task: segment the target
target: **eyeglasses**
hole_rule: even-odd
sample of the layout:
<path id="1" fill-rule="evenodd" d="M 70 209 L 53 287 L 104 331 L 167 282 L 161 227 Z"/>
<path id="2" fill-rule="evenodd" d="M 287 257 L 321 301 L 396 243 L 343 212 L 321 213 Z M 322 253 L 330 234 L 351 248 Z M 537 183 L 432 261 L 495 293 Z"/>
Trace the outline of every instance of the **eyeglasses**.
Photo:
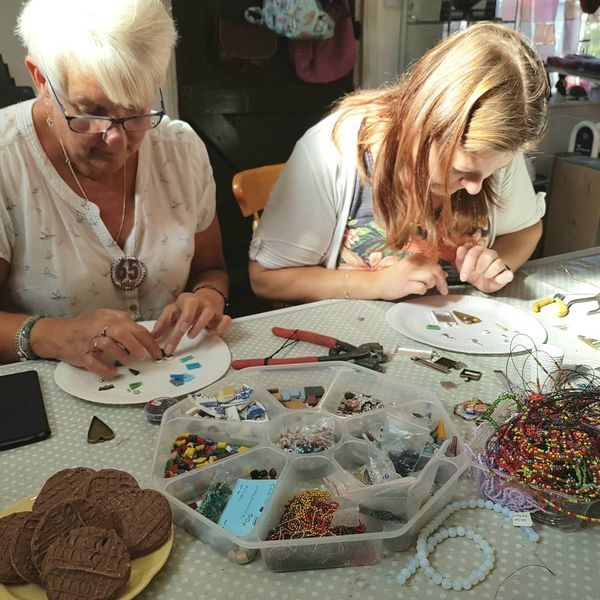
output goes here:
<path id="1" fill-rule="evenodd" d="M 47 78 L 50 87 L 61 109 L 70 129 L 74 132 L 84 134 L 105 134 L 111 127 L 121 125 L 125 131 L 132 132 L 140 132 L 152 129 L 157 127 L 166 113 L 161 89 L 159 88 L 161 110 L 144 115 L 137 115 L 121 118 L 115 118 L 91 115 L 79 116 L 69 115 L 51 83 Z"/>

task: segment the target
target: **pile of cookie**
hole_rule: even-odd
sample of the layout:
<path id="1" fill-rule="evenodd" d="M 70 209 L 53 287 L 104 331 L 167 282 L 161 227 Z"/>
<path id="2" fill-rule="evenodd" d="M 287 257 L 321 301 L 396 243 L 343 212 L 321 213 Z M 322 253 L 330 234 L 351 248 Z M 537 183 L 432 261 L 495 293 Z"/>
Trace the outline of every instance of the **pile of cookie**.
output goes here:
<path id="1" fill-rule="evenodd" d="M 0 582 L 9 584 L 32 583 L 44 586 L 48 599 L 91 600 L 107 600 L 115 598 L 122 593 L 130 577 L 133 558 L 147 554 L 162 546 L 169 538 L 172 526 L 171 509 L 165 497 L 157 491 L 140 488 L 134 477 L 124 471 L 109 469 L 97 471 L 84 467 L 61 470 L 47 480 L 33 503 L 32 511 L 16 512 L 0 519 Z"/>

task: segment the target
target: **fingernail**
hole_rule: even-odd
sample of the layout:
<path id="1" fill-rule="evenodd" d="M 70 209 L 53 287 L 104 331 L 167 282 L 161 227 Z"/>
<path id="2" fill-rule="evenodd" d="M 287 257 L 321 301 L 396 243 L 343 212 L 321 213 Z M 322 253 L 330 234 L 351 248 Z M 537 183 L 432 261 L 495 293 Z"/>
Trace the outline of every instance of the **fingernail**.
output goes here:
<path id="1" fill-rule="evenodd" d="M 174 351 L 174 348 L 172 344 L 167 344 L 164 348 L 164 353 L 166 354 L 170 354 L 172 355 Z"/>
<path id="2" fill-rule="evenodd" d="M 187 322 L 183 322 L 179 324 L 179 329 L 181 333 L 185 333 L 189 330 L 191 325 Z"/>

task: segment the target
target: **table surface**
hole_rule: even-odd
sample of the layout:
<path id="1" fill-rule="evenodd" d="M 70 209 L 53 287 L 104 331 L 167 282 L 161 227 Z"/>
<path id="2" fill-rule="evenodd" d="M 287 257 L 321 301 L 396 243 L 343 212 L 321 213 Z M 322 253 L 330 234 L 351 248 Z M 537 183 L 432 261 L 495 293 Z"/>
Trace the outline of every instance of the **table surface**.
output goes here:
<path id="1" fill-rule="evenodd" d="M 196 598 L 199 594 L 215 598 L 295 600 L 299 598 L 381 600 L 395 598 L 464 598 L 504 600 L 530 598 L 596 600 L 600 597 L 597 584 L 600 528 L 585 526 L 569 533 L 536 524 L 541 540 L 535 545 L 506 520 L 488 511 L 460 511 L 453 519 L 453 523 L 474 525 L 496 549 L 496 565 L 486 580 L 469 591 L 445 591 L 419 572 L 402 587 L 393 579 L 414 552 L 388 552 L 377 565 L 284 573 L 272 573 L 258 560 L 239 567 L 178 527 L 175 531 L 175 540 L 170 560 L 139 597 L 156 600 Z M 39 374 L 52 433 L 48 441 L 0 452 L 0 509 L 25 496 L 32 496 L 52 473 L 62 468 L 84 465 L 96 468 L 122 468 L 132 473 L 144 487 L 148 485 L 159 428 L 146 420 L 142 406 L 115 406 L 94 404 L 74 398 L 57 387 L 53 378 L 55 363 L 40 361 L 1 366 L 0 375 L 36 368 Z M 397 346 L 426 347 L 392 330 L 384 321 L 390 302 L 344 301 L 320 302 L 237 319 L 224 337 L 234 358 L 270 355 L 281 343 L 270 333 L 273 325 L 321 332 L 355 344 L 378 340 L 388 351 Z M 590 250 L 529 262 L 517 273 L 514 282 L 492 297 L 530 312 L 531 301 L 557 293 L 594 295 L 600 291 L 600 247 Z M 463 361 L 470 368 L 484 372 L 480 382 L 468 382 L 419 366 L 404 356 L 395 356 L 386 368 L 388 376 L 428 388 L 440 400 L 467 441 L 475 427 L 452 414 L 454 405 L 475 396 L 490 403 L 504 390 L 492 370 L 507 368 L 507 356 L 466 355 L 442 351 L 443 355 Z M 585 364 L 595 368 L 600 364 L 600 353 L 576 338 L 580 334 L 600 339 L 600 315 L 587 316 L 593 304 L 576 304 L 569 316 L 559 320 L 552 305 L 536 316 L 548 330 L 548 342 L 564 348 L 566 364 Z M 439 571 L 457 576 L 472 570 L 474 560 L 479 563 L 472 545 L 461 538 L 444 542 L 434 554 L 433 563 Z M 86 442 L 87 430 L 94 414 L 106 422 L 115 432 L 115 440 L 92 445 Z M 303 344 L 285 351 L 291 356 L 310 353 L 311 345 Z M 474 496 L 468 483 L 459 485 L 458 496 Z M 483 294 L 466 287 L 452 289 L 452 293 Z M 440 384 L 451 377 L 457 388 L 445 389 Z"/>

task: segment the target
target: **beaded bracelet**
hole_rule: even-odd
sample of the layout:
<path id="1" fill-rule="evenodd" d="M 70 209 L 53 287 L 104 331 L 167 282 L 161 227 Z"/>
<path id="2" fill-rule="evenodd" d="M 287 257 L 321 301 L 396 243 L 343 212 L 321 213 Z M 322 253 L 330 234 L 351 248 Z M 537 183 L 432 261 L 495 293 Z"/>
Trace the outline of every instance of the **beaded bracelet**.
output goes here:
<path id="1" fill-rule="evenodd" d="M 47 315 L 41 313 L 37 313 L 24 319 L 19 326 L 15 334 L 14 342 L 16 354 L 18 355 L 20 361 L 34 360 L 38 358 L 32 350 L 30 346 L 30 340 L 31 332 L 35 324 Z"/>
<path id="2" fill-rule="evenodd" d="M 223 298 L 224 302 L 224 308 L 227 308 L 229 305 L 229 299 L 222 291 L 218 289 L 218 287 L 211 283 L 206 283 L 202 284 L 197 284 L 192 290 L 192 294 L 201 289 L 211 289 L 217 293 Z"/>
<path id="3" fill-rule="evenodd" d="M 424 574 L 436 584 L 441 585 L 443 589 L 459 591 L 463 589 L 468 590 L 485 579 L 493 567 L 495 560 L 494 550 L 484 538 L 472 528 L 458 527 L 443 528 L 434 533 L 448 517 L 459 510 L 476 508 L 492 510 L 510 519 L 517 513 L 502 505 L 481 499 L 470 499 L 456 501 L 446 506 L 419 534 L 416 547 L 417 553 L 395 578 L 399 584 L 404 584 L 416 571 L 419 566 L 423 569 Z M 452 579 L 435 571 L 428 559 L 428 555 L 432 553 L 436 545 L 449 537 L 465 537 L 472 540 L 483 553 L 484 562 L 465 577 Z M 521 527 L 522 531 L 530 541 L 535 542 L 539 541 L 539 535 L 530 527 Z"/>

